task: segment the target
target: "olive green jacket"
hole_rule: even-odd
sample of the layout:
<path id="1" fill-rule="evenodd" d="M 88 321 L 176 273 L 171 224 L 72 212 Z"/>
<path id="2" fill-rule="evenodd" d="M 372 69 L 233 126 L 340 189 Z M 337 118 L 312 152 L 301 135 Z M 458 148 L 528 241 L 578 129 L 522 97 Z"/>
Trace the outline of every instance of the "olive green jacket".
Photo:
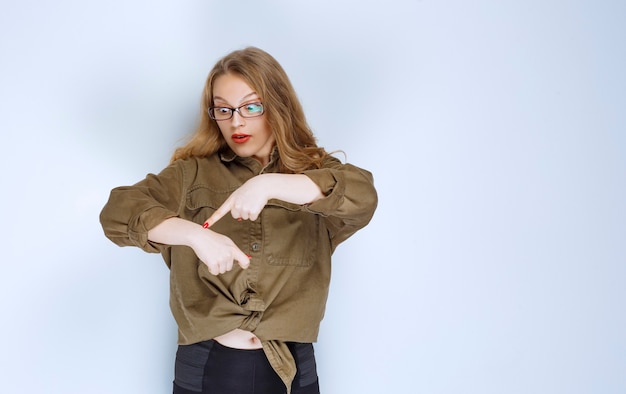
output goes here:
<path id="1" fill-rule="evenodd" d="M 316 342 L 328 294 L 331 271 L 331 255 L 337 246 L 369 222 L 376 208 L 377 196 L 371 173 L 330 156 L 326 159 L 322 168 L 303 172 L 320 187 L 326 197 L 307 205 L 297 205 L 278 200 L 270 200 L 256 221 L 238 221 L 227 215 L 211 226 L 212 230 L 230 237 L 241 250 L 252 257 L 250 266 L 245 271 L 237 265 L 226 274 L 212 275 L 189 247 L 158 244 L 148 240 L 148 230 L 170 217 L 179 217 L 201 224 L 225 201 L 228 196 L 250 178 L 262 173 L 278 172 L 276 149 L 268 165 L 264 167 L 253 158 L 240 158 L 230 151 L 203 158 L 177 160 L 157 175 L 150 174 L 136 185 L 114 188 L 100 216 L 105 235 L 119 246 L 137 246 L 148 252 L 160 252 L 170 270 L 170 306 L 179 329 L 179 344 L 189 344 L 213 338 L 237 328 L 250 331 L 260 338 L 271 363 L 287 384 L 296 372 L 283 342 Z"/>

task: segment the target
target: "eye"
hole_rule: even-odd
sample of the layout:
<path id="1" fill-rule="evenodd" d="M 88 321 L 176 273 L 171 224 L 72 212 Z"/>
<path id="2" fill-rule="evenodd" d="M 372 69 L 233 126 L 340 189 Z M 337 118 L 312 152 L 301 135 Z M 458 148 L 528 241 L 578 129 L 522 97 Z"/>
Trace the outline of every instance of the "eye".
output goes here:
<path id="1" fill-rule="evenodd" d="M 214 109 L 215 113 L 221 115 L 227 115 L 229 114 L 231 110 L 230 108 L 221 107 L 217 107 L 215 108 Z"/>
<path id="2" fill-rule="evenodd" d="M 251 103 L 244 106 L 244 111 L 249 114 L 259 114 L 263 112 L 263 107 L 261 103 Z"/>

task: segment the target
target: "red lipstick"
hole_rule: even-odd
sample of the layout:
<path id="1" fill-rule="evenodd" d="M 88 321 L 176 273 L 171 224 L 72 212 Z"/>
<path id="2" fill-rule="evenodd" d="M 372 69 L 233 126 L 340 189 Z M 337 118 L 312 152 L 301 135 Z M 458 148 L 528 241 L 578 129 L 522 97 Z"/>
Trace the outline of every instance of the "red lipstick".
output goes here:
<path id="1" fill-rule="evenodd" d="M 238 134 L 233 134 L 231 137 L 234 142 L 240 144 L 247 142 L 251 137 L 251 136 L 246 134 L 242 134 L 236 133 Z"/>

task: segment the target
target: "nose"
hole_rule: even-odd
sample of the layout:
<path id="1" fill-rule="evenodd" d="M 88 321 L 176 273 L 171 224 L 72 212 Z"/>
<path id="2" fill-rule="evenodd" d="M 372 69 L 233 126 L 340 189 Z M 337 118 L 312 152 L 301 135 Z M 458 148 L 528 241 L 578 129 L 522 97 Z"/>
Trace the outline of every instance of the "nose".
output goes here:
<path id="1" fill-rule="evenodd" d="M 233 115 L 231 119 L 231 122 L 234 127 L 239 127 L 245 125 L 245 120 L 238 111 L 233 111 Z"/>

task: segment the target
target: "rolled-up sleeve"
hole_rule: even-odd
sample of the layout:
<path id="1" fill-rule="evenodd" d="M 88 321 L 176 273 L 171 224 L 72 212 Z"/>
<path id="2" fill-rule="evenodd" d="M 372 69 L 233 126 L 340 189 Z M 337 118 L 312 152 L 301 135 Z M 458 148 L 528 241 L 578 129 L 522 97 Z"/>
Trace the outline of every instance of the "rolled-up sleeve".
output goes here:
<path id="1" fill-rule="evenodd" d="M 159 175 L 150 174 L 143 180 L 131 186 L 121 186 L 112 190 L 108 200 L 100 214 L 100 221 L 106 237 L 119 246 L 137 246 L 147 252 L 158 253 L 162 251 L 165 246 L 148 240 L 148 231 L 170 217 L 176 217 L 184 201 L 182 197 L 182 172 L 176 163 L 163 170 Z"/>
<path id="2" fill-rule="evenodd" d="M 328 227 L 332 242 L 334 247 L 341 242 L 369 223 L 376 209 L 378 201 L 377 193 L 375 188 L 372 174 L 368 171 L 350 164 L 342 164 L 337 158 L 332 158 L 326 161 L 324 168 L 306 171 L 303 173 L 319 186 L 325 197 L 305 206 L 304 209 L 312 213 L 318 214 L 324 217 Z"/>

